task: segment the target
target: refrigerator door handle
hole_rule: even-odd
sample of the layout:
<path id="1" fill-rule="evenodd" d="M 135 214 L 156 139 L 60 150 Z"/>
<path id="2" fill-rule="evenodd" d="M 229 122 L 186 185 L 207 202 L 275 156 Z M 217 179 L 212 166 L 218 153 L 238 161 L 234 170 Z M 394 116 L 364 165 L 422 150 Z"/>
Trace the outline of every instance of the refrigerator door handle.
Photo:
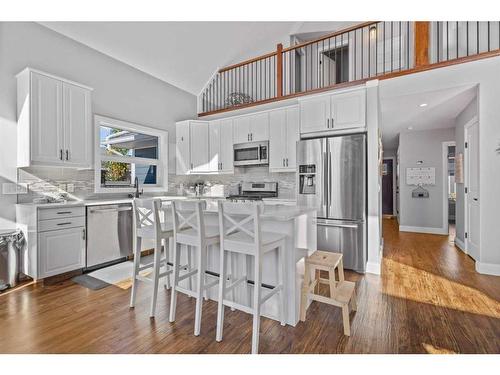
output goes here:
<path id="1" fill-rule="evenodd" d="M 323 168 L 324 172 L 322 178 L 323 176 L 323 189 L 322 200 L 323 200 L 322 204 L 327 210 L 328 208 L 328 204 L 327 200 L 328 194 L 328 181 L 327 177 L 328 173 L 328 168 L 327 151 L 323 152 Z M 328 211 L 327 214 L 328 216 Z"/>
<path id="2" fill-rule="evenodd" d="M 356 229 L 358 228 L 358 224 L 356 223 L 336 223 L 325 220 L 317 219 L 317 221 L 316 222 L 318 226 L 324 226 L 333 227 L 348 228 Z"/>

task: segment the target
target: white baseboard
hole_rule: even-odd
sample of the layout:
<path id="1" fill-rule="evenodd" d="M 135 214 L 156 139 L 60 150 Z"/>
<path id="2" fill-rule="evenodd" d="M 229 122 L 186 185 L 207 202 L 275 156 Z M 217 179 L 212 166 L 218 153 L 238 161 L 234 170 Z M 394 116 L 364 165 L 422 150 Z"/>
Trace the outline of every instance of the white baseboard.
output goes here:
<path id="1" fill-rule="evenodd" d="M 454 241 L 456 246 L 457 247 L 465 253 L 466 253 L 466 248 L 465 243 L 461 240 L 459 238 L 455 237 Z"/>
<path id="2" fill-rule="evenodd" d="M 404 226 L 400 225 L 399 227 L 399 231 L 406 232 L 425 233 L 429 234 L 433 234 L 448 235 L 448 232 L 443 228 L 422 227 L 408 226 Z"/>
<path id="3" fill-rule="evenodd" d="M 485 263 L 481 263 L 476 261 L 476 271 L 481 274 L 485 274 L 489 275 L 500 276 L 500 264 Z"/>
<path id="4" fill-rule="evenodd" d="M 381 274 L 381 263 L 379 262 L 367 262 L 366 267 L 366 272 L 369 273 L 379 275 Z"/>

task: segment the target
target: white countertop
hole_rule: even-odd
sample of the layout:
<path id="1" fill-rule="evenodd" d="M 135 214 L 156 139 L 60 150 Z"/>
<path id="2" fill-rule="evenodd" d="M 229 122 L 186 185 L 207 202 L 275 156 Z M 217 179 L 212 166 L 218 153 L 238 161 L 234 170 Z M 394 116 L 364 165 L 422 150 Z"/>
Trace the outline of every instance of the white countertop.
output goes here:
<path id="1" fill-rule="evenodd" d="M 294 206 L 276 205 L 272 205 L 268 206 L 264 206 L 264 210 L 261 217 L 266 220 L 287 221 L 308 213 L 315 212 L 316 210 L 315 208 Z M 214 207 L 208 207 L 206 213 L 216 214 L 218 210 Z"/>

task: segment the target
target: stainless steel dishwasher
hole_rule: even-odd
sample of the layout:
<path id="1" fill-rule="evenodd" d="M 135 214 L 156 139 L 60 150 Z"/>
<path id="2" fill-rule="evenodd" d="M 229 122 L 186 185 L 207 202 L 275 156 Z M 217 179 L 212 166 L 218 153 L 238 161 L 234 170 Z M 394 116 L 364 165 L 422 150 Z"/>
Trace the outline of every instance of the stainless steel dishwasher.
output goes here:
<path id="1" fill-rule="evenodd" d="M 123 260 L 128 256 L 132 254 L 132 238 L 133 228 L 132 205 L 128 203 L 123 204 L 102 205 L 88 206 L 86 209 L 87 233 L 86 254 L 86 269 L 93 269 Z"/>

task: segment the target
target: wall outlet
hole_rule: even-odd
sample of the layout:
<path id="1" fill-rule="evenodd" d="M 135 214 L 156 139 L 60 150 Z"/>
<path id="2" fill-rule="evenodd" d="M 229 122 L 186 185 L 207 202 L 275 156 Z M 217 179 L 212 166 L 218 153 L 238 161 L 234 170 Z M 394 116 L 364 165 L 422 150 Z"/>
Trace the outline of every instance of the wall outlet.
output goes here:
<path id="1" fill-rule="evenodd" d="M 2 186 L 2 194 L 6 195 L 10 195 L 27 194 L 28 192 L 28 184 L 26 183 L 3 183 Z"/>
<path id="2" fill-rule="evenodd" d="M 73 183 L 70 183 L 66 185 L 66 192 L 71 193 L 73 193 L 75 188 Z"/>

